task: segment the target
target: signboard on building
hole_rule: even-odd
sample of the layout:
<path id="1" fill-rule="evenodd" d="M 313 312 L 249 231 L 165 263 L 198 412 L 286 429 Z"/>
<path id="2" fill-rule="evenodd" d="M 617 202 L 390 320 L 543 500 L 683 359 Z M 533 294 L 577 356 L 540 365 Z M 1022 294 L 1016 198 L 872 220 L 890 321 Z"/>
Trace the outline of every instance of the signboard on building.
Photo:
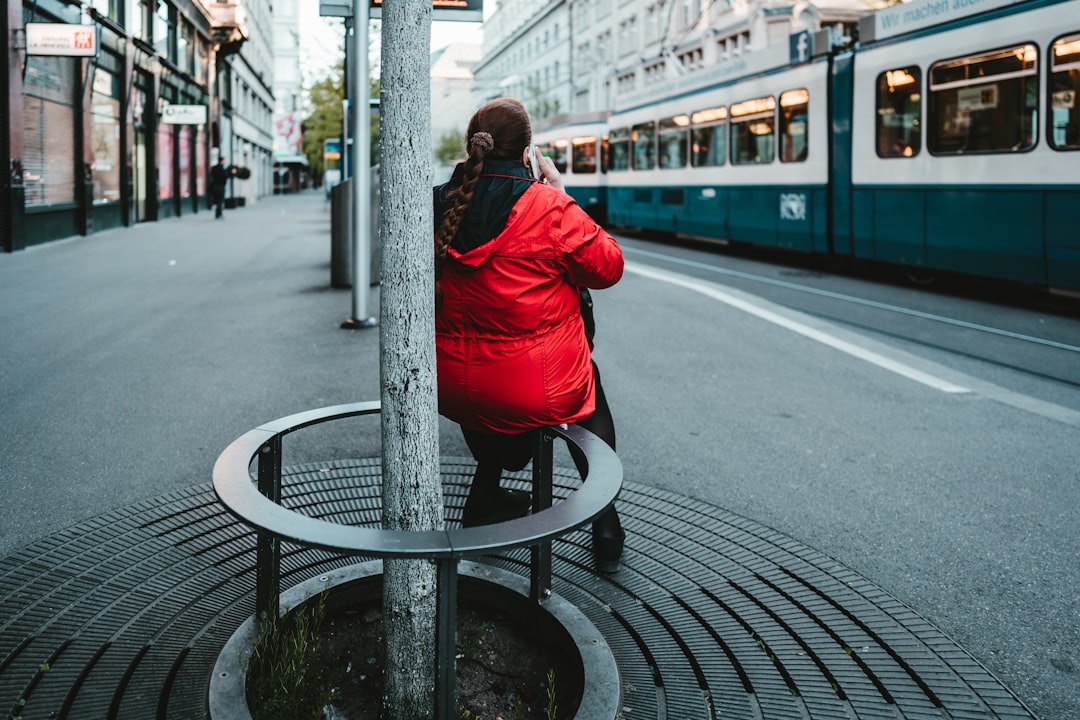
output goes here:
<path id="1" fill-rule="evenodd" d="M 298 156 L 303 155 L 303 141 L 301 117 L 298 113 L 289 113 L 276 116 L 274 120 L 275 134 L 273 145 L 273 153 L 275 157 L 288 156 Z"/>
<path id="2" fill-rule="evenodd" d="M 165 124 L 190 125 L 201 125 L 207 123 L 207 107 L 204 105 L 187 105 L 169 104 L 163 108 L 161 115 L 161 122 Z"/>
<path id="3" fill-rule="evenodd" d="M 26 41 L 26 51 L 28 55 L 70 56 L 79 57 L 97 57 L 99 48 L 98 30 L 96 25 L 90 25 L 55 23 L 27 23 L 25 27 Z"/>

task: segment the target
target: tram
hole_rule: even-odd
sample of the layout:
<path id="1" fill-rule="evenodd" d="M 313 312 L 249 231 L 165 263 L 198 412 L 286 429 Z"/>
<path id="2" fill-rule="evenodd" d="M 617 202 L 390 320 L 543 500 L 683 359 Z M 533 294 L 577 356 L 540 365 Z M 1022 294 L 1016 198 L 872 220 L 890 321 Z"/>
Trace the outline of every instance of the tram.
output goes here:
<path id="1" fill-rule="evenodd" d="M 687 236 L 783 248 L 845 260 L 867 260 L 893 264 L 921 273 L 948 271 L 1076 293 L 1080 284 L 1080 0 L 915 0 L 863 17 L 855 46 L 795 54 L 805 41 L 745 54 L 739 62 L 699 71 L 692 77 L 671 79 L 623 96 L 608 117 L 579 136 L 597 137 L 600 171 L 591 175 L 600 198 L 606 185 L 606 215 L 611 224 Z M 565 157 L 571 135 L 563 127 L 540 133 L 552 157 Z M 577 183 L 571 159 L 568 187 Z"/>
<path id="2" fill-rule="evenodd" d="M 538 124 L 534 130 L 533 141 L 545 155 L 551 158 L 562 176 L 565 189 L 592 218 L 602 224 L 608 222 L 606 177 L 607 139 L 606 113 L 589 113 L 572 116 L 559 116 L 544 124 Z"/>

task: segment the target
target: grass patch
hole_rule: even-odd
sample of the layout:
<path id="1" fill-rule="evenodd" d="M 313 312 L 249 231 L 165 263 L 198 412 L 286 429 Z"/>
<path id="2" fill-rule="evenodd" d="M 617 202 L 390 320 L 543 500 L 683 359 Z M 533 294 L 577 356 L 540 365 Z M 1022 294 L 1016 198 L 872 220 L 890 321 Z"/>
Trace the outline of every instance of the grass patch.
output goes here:
<path id="1" fill-rule="evenodd" d="M 306 602 L 282 618 L 262 619 L 247 672 L 246 693 L 249 710 L 254 720 L 324 720 L 324 706 L 330 705 L 335 697 L 335 680 L 326 664 L 315 661 L 319 648 L 319 633 L 326 615 L 326 596 L 323 592 L 315 602 Z"/>

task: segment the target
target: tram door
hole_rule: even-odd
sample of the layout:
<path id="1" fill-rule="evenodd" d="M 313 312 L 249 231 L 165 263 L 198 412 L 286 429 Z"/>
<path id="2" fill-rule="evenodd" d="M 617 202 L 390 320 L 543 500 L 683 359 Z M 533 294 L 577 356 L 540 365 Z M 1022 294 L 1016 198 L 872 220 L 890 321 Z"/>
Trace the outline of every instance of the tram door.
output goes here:
<path id="1" fill-rule="evenodd" d="M 830 57 L 829 118 L 829 140 L 828 233 L 830 255 L 849 257 L 853 254 L 852 185 L 852 134 L 854 57 L 850 52 Z"/>

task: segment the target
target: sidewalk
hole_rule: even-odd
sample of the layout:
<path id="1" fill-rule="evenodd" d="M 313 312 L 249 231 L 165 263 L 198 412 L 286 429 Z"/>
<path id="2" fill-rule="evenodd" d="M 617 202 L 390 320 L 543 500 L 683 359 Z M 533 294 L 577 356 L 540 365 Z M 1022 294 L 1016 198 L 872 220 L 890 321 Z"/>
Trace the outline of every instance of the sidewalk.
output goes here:
<path id="1" fill-rule="evenodd" d="M 351 291 L 329 289 L 329 212 L 320 193 L 270 198 L 214 221 L 212 213 L 111 232 L 0 257 L 1 336 L 18 339 L 0 347 L 0 413 L 8 430 L 0 446 L 8 507 L 0 544 L 0 710 L 24 701 L 22 718 L 204 718 L 208 675 L 225 641 L 254 608 L 254 537 L 218 504 L 208 483 L 213 460 L 235 437 L 269 420 L 322 406 L 378 398 L 378 330 L 339 330 L 350 309 Z M 625 718 L 1031 718 L 1031 712 L 961 648 L 870 582 L 793 539 L 710 504 L 630 482 L 619 499 L 628 537 L 623 569 L 611 577 L 592 573 L 587 532 L 577 532 L 554 546 L 555 591 L 580 608 L 605 636 L 619 663 Z M 309 438 L 288 457 L 295 481 L 311 468 L 339 470 L 344 483 L 352 473 L 342 458 L 379 455 L 379 437 L 354 427 Z M 343 560 L 315 551 L 298 551 L 289 557 L 290 585 L 342 566 Z M 443 460 L 452 464 L 468 453 L 453 433 L 444 433 Z M 335 499 L 312 493 L 313 513 L 334 511 Z M 516 555 L 495 562 L 520 573 Z"/>

